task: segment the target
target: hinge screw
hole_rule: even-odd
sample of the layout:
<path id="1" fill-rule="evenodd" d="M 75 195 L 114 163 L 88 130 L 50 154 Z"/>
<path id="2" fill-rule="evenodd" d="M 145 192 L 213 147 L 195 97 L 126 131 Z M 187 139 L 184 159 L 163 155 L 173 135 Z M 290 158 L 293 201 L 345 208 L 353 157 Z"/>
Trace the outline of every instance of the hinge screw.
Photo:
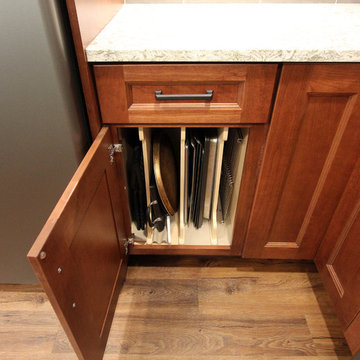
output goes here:
<path id="1" fill-rule="evenodd" d="M 73 309 L 74 308 L 76 307 L 76 303 L 74 302 L 72 305 Z"/>
<path id="2" fill-rule="evenodd" d="M 40 254 L 40 259 L 43 260 L 46 258 L 46 252 L 45 251 L 41 251 Z"/>
<path id="3" fill-rule="evenodd" d="M 57 271 L 59 275 L 62 271 L 62 268 L 60 266 L 57 270 Z"/>

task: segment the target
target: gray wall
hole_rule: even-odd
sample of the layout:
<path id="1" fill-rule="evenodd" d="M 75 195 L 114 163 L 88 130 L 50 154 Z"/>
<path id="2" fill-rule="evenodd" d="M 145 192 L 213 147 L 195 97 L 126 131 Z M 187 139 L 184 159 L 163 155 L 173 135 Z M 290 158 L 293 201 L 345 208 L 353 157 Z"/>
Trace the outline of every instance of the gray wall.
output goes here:
<path id="1" fill-rule="evenodd" d="M 36 279 L 26 258 L 26 254 L 78 165 L 89 143 L 89 135 L 80 91 L 80 87 L 72 52 L 67 42 L 69 35 L 64 26 L 63 11 L 56 5 L 66 1 L 48 0 L 1 0 L 0 23 L 0 117 L 1 122 L 0 143 L 0 283 L 36 283 Z"/>

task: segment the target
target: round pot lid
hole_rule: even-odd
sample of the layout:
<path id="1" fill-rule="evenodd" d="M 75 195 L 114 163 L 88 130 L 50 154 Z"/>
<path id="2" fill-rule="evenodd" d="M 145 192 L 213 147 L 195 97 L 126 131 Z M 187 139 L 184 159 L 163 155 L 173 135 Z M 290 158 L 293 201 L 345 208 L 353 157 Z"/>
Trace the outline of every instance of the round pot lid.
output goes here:
<path id="1" fill-rule="evenodd" d="M 178 181 L 176 161 L 172 145 L 168 137 L 163 134 L 156 134 L 153 139 L 153 159 L 154 175 L 156 184 L 160 198 L 165 209 L 170 216 L 174 215 L 178 208 Z"/>

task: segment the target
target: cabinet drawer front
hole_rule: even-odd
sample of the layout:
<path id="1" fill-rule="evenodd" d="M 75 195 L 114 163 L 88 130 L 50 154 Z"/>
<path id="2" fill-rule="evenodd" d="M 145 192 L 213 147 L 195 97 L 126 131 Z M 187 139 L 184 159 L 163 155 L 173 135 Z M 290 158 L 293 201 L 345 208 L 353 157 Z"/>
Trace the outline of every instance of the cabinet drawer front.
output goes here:
<path id="1" fill-rule="evenodd" d="M 276 74 L 277 65 L 226 65 L 175 65 L 160 64 L 156 65 L 95 65 L 94 70 L 103 123 L 111 124 L 147 124 L 151 125 L 162 124 L 171 125 L 182 124 L 211 125 L 264 123 L 268 121 Z M 178 99 L 156 100 L 155 91 L 161 91 L 161 95 L 179 95 L 183 97 Z M 203 99 L 202 96 L 209 97 L 210 89 L 212 94 L 211 99 Z M 188 95 L 185 100 L 182 95 Z"/>

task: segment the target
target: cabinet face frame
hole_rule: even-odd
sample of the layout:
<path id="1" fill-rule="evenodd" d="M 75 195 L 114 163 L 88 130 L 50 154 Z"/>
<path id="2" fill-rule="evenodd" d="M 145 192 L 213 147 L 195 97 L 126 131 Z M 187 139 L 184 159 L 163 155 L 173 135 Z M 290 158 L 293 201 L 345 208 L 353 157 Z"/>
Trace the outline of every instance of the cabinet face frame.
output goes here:
<path id="1" fill-rule="evenodd" d="M 108 23 L 121 7 L 125 0 L 66 0 L 67 13 L 71 29 L 75 51 L 87 112 L 92 137 L 94 140 L 101 129 L 101 118 L 94 80 L 91 65 L 87 62 L 85 50 L 90 43 Z"/>
<path id="2" fill-rule="evenodd" d="M 232 256 L 241 254 L 251 208 L 261 164 L 264 146 L 268 130 L 268 124 L 250 125 L 242 125 L 236 126 L 249 128 L 249 140 L 248 140 L 240 188 L 238 196 L 235 219 L 238 219 L 233 225 L 233 236 L 231 245 L 163 245 L 131 245 L 129 248 L 129 254 L 154 255 L 193 255 L 216 256 Z M 122 126 L 111 126 L 114 144 L 120 140 L 116 130 Z M 127 227 L 129 229 L 131 220 L 129 220 Z M 126 212 L 130 213 L 128 206 Z M 124 179 L 125 177 L 124 172 L 122 172 Z M 193 123 L 191 127 L 196 127 Z"/>
<path id="3" fill-rule="evenodd" d="M 359 314 L 360 306 L 360 264 L 359 260 L 360 248 L 359 237 L 360 239 L 360 151 L 359 157 L 329 227 L 315 258 L 315 262 L 329 294 L 334 304 L 336 312 L 345 332 L 345 336 L 353 353 L 360 348 L 360 318 Z"/>
<path id="4" fill-rule="evenodd" d="M 124 195 L 120 190 L 120 181 L 116 162 L 110 163 L 108 147 L 112 144 L 111 134 L 108 128 L 103 128 L 100 132 L 71 180 L 28 254 L 28 258 L 56 313 L 78 357 L 84 360 L 100 360 L 104 352 L 121 285 L 126 273 L 127 260 L 124 242 L 127 237 L 124 218 Z"/>

